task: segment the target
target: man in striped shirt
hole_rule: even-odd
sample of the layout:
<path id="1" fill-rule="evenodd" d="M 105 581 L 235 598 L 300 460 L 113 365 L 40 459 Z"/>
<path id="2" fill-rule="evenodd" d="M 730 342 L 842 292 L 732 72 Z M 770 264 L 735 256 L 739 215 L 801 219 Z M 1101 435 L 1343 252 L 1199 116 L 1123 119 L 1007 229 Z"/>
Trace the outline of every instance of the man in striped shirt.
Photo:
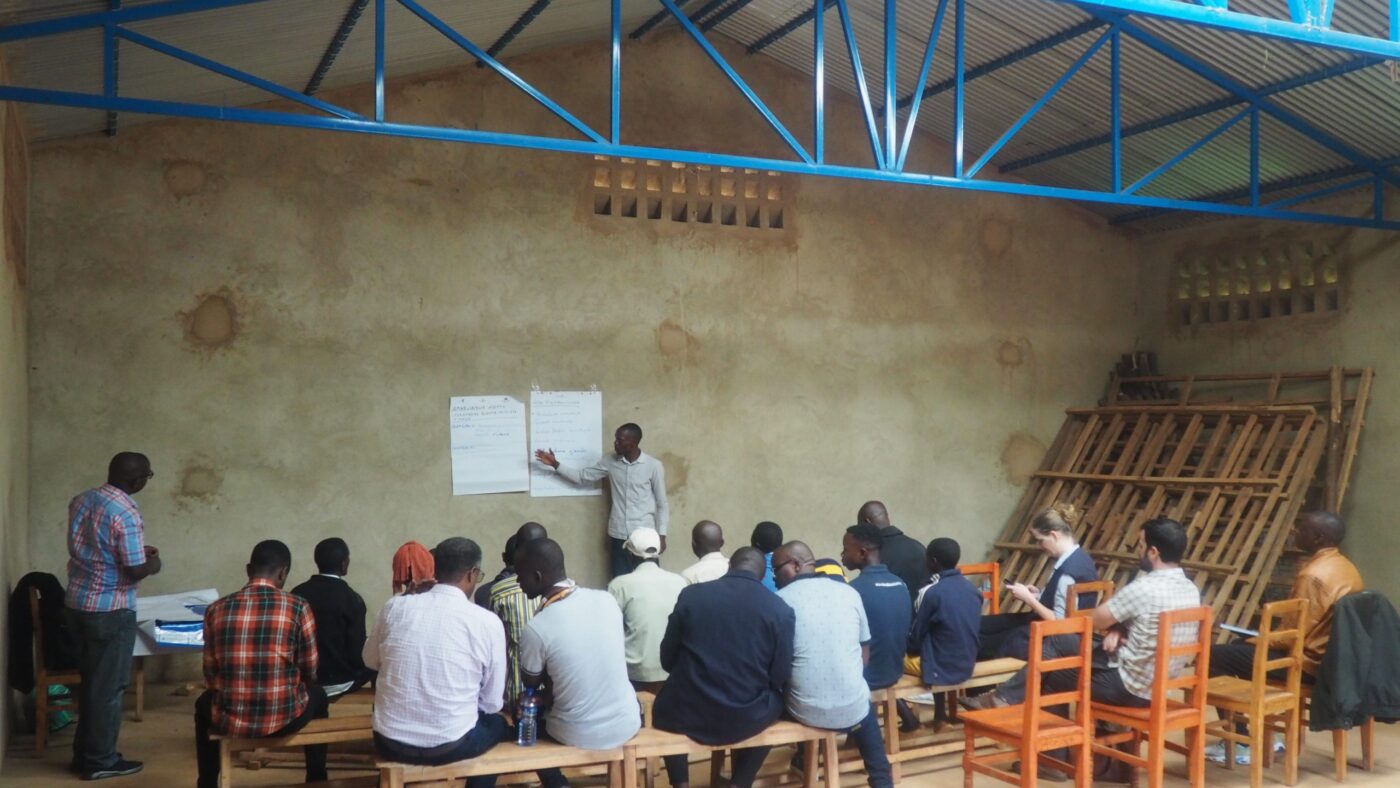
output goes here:
<path id="1" fill-rule="evenodd" d="M 131 496 L 140 491 L 153 476 L 149 460 L 142 454 L 124 451 L 111 458 L 106 484 L 76 496 L 69 504 L 67 608 L 71 626 L 80 639 L 79 723 L 73 746 L 72 770 L 89 780 L 134 774 L 142 770 L 142 762 L 123 759 L 116 749 L 122 716 L 122 700 L 130 673 L 136 631 L 135 604 L 137 582 L 161 570 L 159 551 L 144 543 L 144 520 Z"/>
<path id="2" fill-rule="evenodd" d="M 196 702 L 195 717 L 199 788 L 216 788 L 220 770 L 219 748 L 211 733 L 243 737 L 261 737 L 292 734 L 314 719 L 328 717 L 327 696 L 316 680 L 318 661 L 314 617 L 308 602 L 282 590 L 290 570 L 291 555 L 287 545 L 275 539 L 256 544 L 246 568 L 249 581 L 242 589 L 211 604 L 205 613 L 203 665 L 207 689 Z M 306 782 L 326 781 L 326 745 L 306 746 Z"/>
<path id="3" fill-rule="evenodd" d="M 519 666 L 519 645 L 524 629 L 539 607 L 539 603 L 527 597 L 520 585 L 517 574 L 513 574 L 494 583 L 489 600 L 489 607 L 501 620 L 505 629 L 507 649 L 507 664 L 504 702 L 507 712 L 514 714 L 523 688 Z M 544 526 L 535 522 L 527 522 L 520 527 L 515 536 L 516 548 L 511 560 L 512 566 L 516 565 L 521 549 L 528 542 L 549 536 Z"/>

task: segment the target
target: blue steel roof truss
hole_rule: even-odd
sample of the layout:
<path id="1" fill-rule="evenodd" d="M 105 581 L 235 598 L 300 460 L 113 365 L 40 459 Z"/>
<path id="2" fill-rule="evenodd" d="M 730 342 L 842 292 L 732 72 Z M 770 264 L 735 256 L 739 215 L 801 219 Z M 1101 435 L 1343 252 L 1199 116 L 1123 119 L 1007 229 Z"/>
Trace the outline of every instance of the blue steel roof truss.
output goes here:
<path id="1" fill-rule="evenodd" d="M 126 112 L 605 156 L 641 158 L 872 181 L 1073 200 L 1136 208 L 1113 221 L 1123 223 L 1175 210 L 1400 230 L 1400 221 L 1386 218 L 1386 186 L 1400 186 L 1393 170 L 1400 158 L 1375 159 L 1270 99 L 1285 91 L 1339 77 L 1385 60 L 1400 60 L 1400 25 L 1394 0 L 1387 38 L 1330 29 L 1334 0 L 1289 0 L 1287 20 L 1229 11 L 1225 0 L 1057 0 L 1084 10 L 1092 19 L 979 65 L 967 64 L 966 0 L 919 0 L 937 6 L 914 91 L 903 98 L 896 95 L 898 4 L 914 0 L 884 0 L 884 48 L 878 54 L 884 85 L 878 108 L 873 104 L 846 0 L 810 0 L 813 6 L 748 46 L 755 53 L 811 24 L 814 37 L 812 152 L 790 131 L 705 35 L 753 0 L 712 0 L 687 16 L 687 0 L 658 0 L 658 13 L 630 34 L 635 39 L 668 20 L 679 25 L 783 141 L 791 159 L 625 144 L 621 126 L 621 0 L 610 0 L 610 130 L 604 137 L 494 57 L 549 6 L 549 0 L 537 0 L 506 34 L 485 50 L 413 0 L 374 0 L 375 112 L 371 119 L 312 96 L 367 2 L 354 1 L 306 89 L 299 92 L 129 28 L 131 23 L 260 3 L 270 0 L 171 0 L 128 7 L 110 0 L 108 10 L 0 26 L 0 43 L 31 40 L 79 30 L 99 31 L 103 48 L 102 92 L 86 93 L 0 84 L 0 99 L 106 111 L 109 133 L 115 133 L 117 113 Z M 560 119 L 575 132 L 572 136 L 531 135 L 394 122 L 385 104 L 385 4 L 398 4 Z M 1004 163 L 1004 173 L 1108 144 L 1112 155 L 1100 189 L 977 178 L 1068 81 L 1083 74 L 1088 61 L 1109 58 L 1109 132 Z M 1259 88 L 1250 88 L 1134 21 L 1143 17 L 1350 53 L 1350 60 Z M 1028 109 L 968 166 L 965 151 L 967 117 L 978 109 L 966 103 L 968 82 L 1093 33 L 1092 41 Z M 298 105 L 304 112 L 128 97 L 119 92 L 117 51 L 121 40 L 255 87 Z M 1124 127 L 1122 117 L 1122 41 L 1150 49 L 1226 93 L 1225 97 Z M 840 165 L 826 161 L 826 73 L 824 33 L 827 22 L 838 23 L 857 82 L 853 85 L 870 143 L 869 165 Z M 1143 194 L 1144 188 L 1239 123 L 1249 132 L 1249 173 L 1244 187 L 1184 198 Z M 1260 182 L 1261 114 L 1348 162 L 1312 175 Z M 951 175 L 911 171 L 907 161 L 921 100 L 951 89 L 954 95 Z M 1176 154 L 1124 186 L 1123 139 L 1225 110 L 1234 112 Z M 1372 208 L 1364 217 L 1303 208 L 1313 200 L 1369 188 Z M 953 76 L 929 87 L 930 68 L 950 4 L 954 29 Z M 1262 195 L 1309 186 L 1319 187 L 1269 202 Z"/>

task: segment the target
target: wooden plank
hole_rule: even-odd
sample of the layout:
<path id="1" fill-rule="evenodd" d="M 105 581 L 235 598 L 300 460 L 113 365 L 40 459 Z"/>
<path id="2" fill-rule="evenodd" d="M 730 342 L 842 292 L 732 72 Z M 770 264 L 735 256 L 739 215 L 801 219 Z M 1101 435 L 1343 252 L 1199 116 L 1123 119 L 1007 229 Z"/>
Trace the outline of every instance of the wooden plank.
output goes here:
<path id="1" fill-rule="evenodd" d="M 1151 484 L 1182 487 L 1208 486 L 1279 487 L 1283 485 L 1285 480 L 1265 477 L 1227 478 L 1195 477 L 1155 477 L 1147 475 L 1093 474 L 1054 472 L 1037 472 L 1033 475 L 1038 478 L 1091 481 L 1125 484 Z"/>

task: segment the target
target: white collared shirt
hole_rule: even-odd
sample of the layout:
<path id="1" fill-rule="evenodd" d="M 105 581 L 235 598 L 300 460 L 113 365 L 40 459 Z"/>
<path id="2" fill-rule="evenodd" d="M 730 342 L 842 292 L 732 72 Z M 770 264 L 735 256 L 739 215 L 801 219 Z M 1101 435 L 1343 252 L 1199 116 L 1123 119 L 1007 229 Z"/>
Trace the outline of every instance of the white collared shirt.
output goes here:
<path id="1" fill-rule="evenodd" d="M 441 583 L 422 593 L 391 597 L 381 610 L 362 653 L 366 666 L 378 670 L 373 717 L 374 731 L 397 742 L 416 747 L 432 747 L 460 739 L 476 726 L 479 714 L 499 713 L 503 704 L 506 669 L 505 637 L 502 623 L 494 614 L 475 605 L 459 588 Z"/>
<path id="2" fill-rule="evenodd" d="M 702 556 L 697 562 L 686 568 L 679 573 L 689 584 L 694 584 L 711 581 L 724 576 L 729 570 L 729 559 L 724 556 L 722 552 L 716 551 Z"/>
<path id="3" fill-rule="evenodd" d="M 625 540 L 634 529 L 641 527 L 654 528 L 661 535 L 666 535 L 669 522 L 669 505 L 666 494 L 664 467 L 659 460 L 643 452 L 633 463 L 616 454 L 606 454 L 594 465 L 578 468 L 561 462 L 556 472 L 575 484 L 585 484 L 607 478 L 611 487 L 612 503 L 608 526 L 609 537 Z"/>

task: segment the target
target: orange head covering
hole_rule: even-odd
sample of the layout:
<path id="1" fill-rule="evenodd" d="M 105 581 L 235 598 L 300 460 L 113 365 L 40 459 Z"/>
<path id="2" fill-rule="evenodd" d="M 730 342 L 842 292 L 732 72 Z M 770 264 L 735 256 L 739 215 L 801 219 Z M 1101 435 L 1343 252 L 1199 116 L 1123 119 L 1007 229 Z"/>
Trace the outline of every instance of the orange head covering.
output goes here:
<path id="1" fill-rule="evenodd" d="M 434 559 L 426 547 L 415 541 L 410 541 L 401 546 L 394 555 L 392 561 L 393 583 L 393 593 L 407 591 L 412 594 L 425 589 L 435 583 L 435 572 Z"/>

